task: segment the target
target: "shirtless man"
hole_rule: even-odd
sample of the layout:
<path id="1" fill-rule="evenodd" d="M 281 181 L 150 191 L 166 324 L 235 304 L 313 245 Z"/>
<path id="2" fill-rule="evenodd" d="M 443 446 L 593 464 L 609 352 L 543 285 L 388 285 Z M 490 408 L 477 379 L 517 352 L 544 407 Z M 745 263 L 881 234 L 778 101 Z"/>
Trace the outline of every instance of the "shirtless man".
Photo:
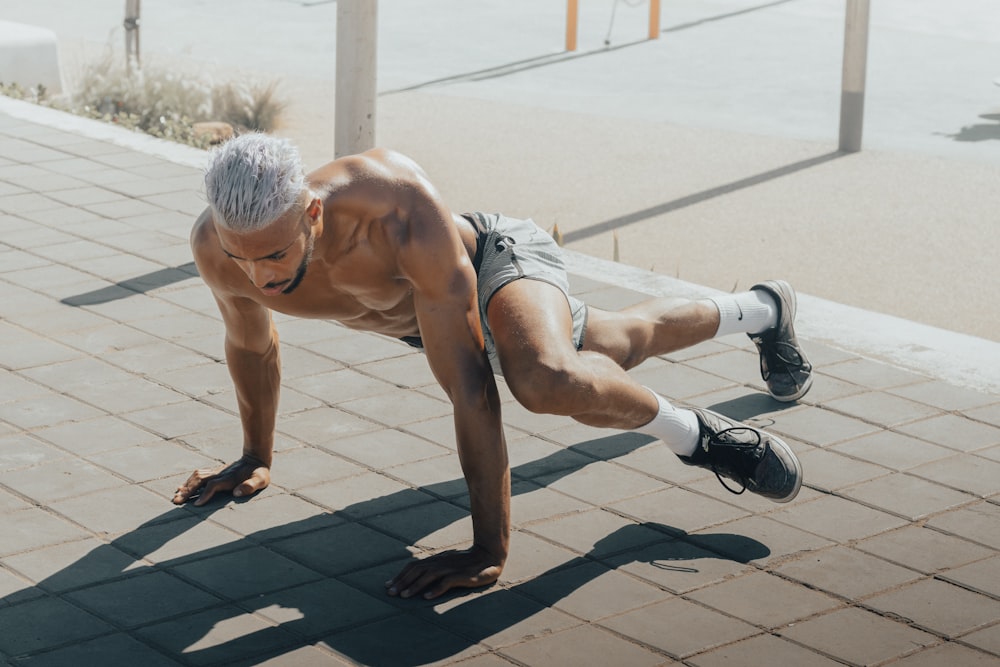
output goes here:
<path id="1" fill-rule="evenodd" d="M 214 152 L 204 178 L 210 207 L 197 219 L 190 240 L 200 274 L 212 291 L 224 319 L 226 360 L 235 386 L 243 429 L 242 458 L 220 469 L 196 471 L 177 491 L 173 502 L 203 504 L 221 490 L 245 497 L 269 485 L 280 378 L 278 338 L 270 314 L 272 310 L 300 317 L 333 319 L 353 328 L 400 338 L 423 348 L 434 375 L 453 404 L 458 454 L 469 492 L 473 525 L 473 546 L 411 562 L 385 586 L 389 595 L 436 597 L 452 588 L 487 585 L 498 579 L 509 551 L 510 475 L 494 373 L 502 373 L 514 397 L 531 412 L 565 415 L 587 425 L 639 431 L 663 440 L 683 463 L 713 470 L 731 492 L 749 490 L 781 503 L 793 499 L 801 486 L 802 470 L 791 449 L 780 439 L 707 410 L 677 408 L 624 372 L 642 361 L 725 334 L 748 333 L 760 349 L 762 372 L 770 394 L 781 401 L 796 401 L 811 387 L 811 368 L 794 335 L 795 294 L 786 283 L 772 280 L 744 293 L 697 301 L 653 299 L 617 312 L 599 310 L 570 297 L 560 250 L 533 222 L 483 214 L 453 215 L 420 167 L 403 155 L 380 149 L 336 160 L 305 176 L 296 149 L 285 141 L 252 133 L 229 141 Z"/>

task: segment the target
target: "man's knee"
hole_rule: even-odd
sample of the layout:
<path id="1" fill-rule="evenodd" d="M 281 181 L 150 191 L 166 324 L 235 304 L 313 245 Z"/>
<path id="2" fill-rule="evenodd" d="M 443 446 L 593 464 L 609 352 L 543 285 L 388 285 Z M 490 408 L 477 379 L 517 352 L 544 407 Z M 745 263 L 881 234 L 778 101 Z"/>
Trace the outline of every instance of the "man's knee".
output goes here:
<path id="1" fill-rule="evenodd" d="M 504 376 L 511 391 L 517 401 L 530 412 L 541 414 L 572 415 L 574 411 L 573 398 L 583 382 L 573 360 L 565 360 L 557 361 L 549 360 L 526 364 L 518 364 L 516 368 L 504 371 Z"/>

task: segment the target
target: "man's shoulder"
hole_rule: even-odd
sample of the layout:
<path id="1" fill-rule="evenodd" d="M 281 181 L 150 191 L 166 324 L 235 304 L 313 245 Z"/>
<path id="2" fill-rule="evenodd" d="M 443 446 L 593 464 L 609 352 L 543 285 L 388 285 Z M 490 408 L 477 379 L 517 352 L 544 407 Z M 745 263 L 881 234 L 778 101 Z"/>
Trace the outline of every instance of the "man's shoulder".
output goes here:
<path id="1" fill-rule="evenodd" d="M 190 235 L 190 242 L 192 250 L 196 255 L 210 249 L 214 245 L 210 242 L 215 238 L 215 229 L 212 211 L 207 207 L 196 219 L 193 225 Z"/>
<path id="2" fill-rule="evenodd" d="M 384 225 L 393 225 L 407 220 L 415 201 L 424 199 L 434 190 L 424 173 L 417 164 L 400 153 L 387 149 L 380 148 L 337 159 L 309 173 L 308 178 L 311 189 L 323 199 L 326 210 L 354 217 L 360 213 L 362 218 L 379 221 Z"/>
<path id="3" fill-rule="evenodd" d="M 342 158 L 342 160 L 375 166 L 396 166 L 403 164 L 409 166 L 417 164 L 412 158 L 394 149 L 386 147 L 375 147 L 364 152 Z"/>
<path id="4" fill-rule="evenodd" d="M 310 172 L 308 178 L 311 184 L 319 189 L 338 189 L 353 185 L 361 185 L 384 180 L 397 180 L 422 174 L 422 170 L 413 159 L 393 149 L 378 147 L 361 153 L 344 156 L 323 165 Z"/>
<path id="5" fill-rule="evenodd" d="M 211 209 L 206 209 L 195 221 L 190 234 L 190 244 L 193 257 L 202 279 L 214 289 L 220 284 L 224 257 L 217 239 L 217 235 Z"/>

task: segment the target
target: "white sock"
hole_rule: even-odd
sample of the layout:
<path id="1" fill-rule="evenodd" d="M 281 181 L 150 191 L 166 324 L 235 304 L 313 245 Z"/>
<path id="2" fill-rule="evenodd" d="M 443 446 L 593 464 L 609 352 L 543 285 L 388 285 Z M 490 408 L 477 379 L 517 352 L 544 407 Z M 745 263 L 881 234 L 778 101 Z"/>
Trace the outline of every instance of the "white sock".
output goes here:
<path id="1" fill-rule="evenodd" d="M 659 411 L 650 422 L 633 430 L 637 432 L 652 436 L 662 441 L 676 454 L 682 456 L 689 456 L 695 452 L 699 443 L 700 431 L 697 416 L 690 410 L 676 408 L 665 399 L 650 389 L 646 387 L 656 398 L 659 404 Z"/>
<path id="2" fill-rule="evenodd" d="M 755 334 L 778 325 L 778 306 L 772 295 L 766 291 L 758 289 L 736 294 L 728 294 L 709 298 L 718 308 L 720 315 L 720 322 L 716 337 L 737 333 Z"/>

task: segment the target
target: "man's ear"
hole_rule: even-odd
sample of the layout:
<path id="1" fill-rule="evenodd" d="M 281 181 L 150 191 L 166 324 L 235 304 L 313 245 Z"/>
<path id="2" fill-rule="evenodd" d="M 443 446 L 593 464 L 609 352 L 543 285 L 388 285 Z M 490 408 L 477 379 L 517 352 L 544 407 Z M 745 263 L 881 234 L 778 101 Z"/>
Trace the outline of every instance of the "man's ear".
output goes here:
<path id="1" fill-rule="evenodd" d="M 315 197 L 307 204 L 306 212 L 314 224 L 321 218 L 323 210 L 323 204 L 321 198 Z"/>

